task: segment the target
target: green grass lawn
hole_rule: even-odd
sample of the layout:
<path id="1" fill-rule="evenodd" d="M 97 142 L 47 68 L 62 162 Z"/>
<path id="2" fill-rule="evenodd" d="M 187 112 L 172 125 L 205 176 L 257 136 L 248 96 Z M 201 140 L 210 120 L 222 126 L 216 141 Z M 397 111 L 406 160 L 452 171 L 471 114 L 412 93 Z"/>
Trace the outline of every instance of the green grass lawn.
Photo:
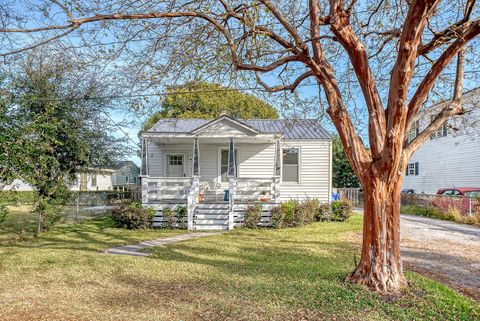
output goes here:
<path id="1" fill-rule="evenodd" d="M 361 230 L 361 218 L 357 215 L 345 223 L 316 223 L 306 227 L 277 230 L 236 230 L 222 235 L 192 240 L 151 249 L 151 257 L 134 257 L 106 255 L 98 251 L 115 245 L 133 243 L 143 240 L 170 236 L 181 231 L 156 230 L 132 231 L 112 228 L 110 219 L 106 218 L 89 221 L 80 224 L 59 226 L 39 238 L 3 244 L 0 248 L 0 319 L 23 320 L 208 320 L 338 320 L 472 320 L 480 318 L 480 305 L 456 293 L 445 286 L 412 273 L 406 274 L 412 286 L 402 294 L 393 296 L 380 296 L 357 286 L 344 284 L 343 278 L 353 267 L 354 255 L 358 255 L 359 247 L 351 243 L 353 234 Z"/>

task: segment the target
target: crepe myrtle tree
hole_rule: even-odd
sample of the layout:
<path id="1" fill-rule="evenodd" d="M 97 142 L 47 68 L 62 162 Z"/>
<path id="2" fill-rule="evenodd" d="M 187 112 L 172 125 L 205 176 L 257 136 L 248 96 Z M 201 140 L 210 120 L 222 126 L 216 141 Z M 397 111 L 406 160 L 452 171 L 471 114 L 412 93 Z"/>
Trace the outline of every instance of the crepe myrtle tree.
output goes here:
<path id="1" fill-rule="evenodd" d="M 1 12 L 3 25 L 0 29 L 1 56 L 8 57 L 69 35 L 86 50 L 93 50 L 102 44 L 120 43 L 113 51 L 104 51 L 96 60 L 129 57 L 129 73 L 142 70 L 154 82 L 157 75 L 169 73 L 180 75 L 201 73 L 247 77 L 269 92 L 296 92 L 303 82 L 317 84 L 327 104 L 326 112 L 337 130 L 349 161 L 365 192 L 362 254 L 358 264 L 347 280 L 385 293 L 397 291 L 407 285 L 400 256 L 399 213 L 402 176 L 413 153 L 449 118 L 463 113 L 461 103 L 464 51 L 480 32 L 480 22 L 475 0 L 457 1 L 417 0 L 392 2 L 381 0 L 367 3 L 341 0 L 278 1 L 260 0 L 238 1 L 219 0 L 138 2 L 133 0 L 107 1 L 30 1 L 20 5 L 16 2 L 5 5 Z M 454 96 L 411 142 L 406 139 L 413 122 L 442 77 L 444 70 L 452 70 L 456 60 L 458 65 L 449 86 Z M 367 116 L 368 144 L 363 141 L 353 118 L 351 92 L 345 89 L 356 90 L 355 96 L 363 97 L 360 109 Z M 476 47 L 472 46 L 473 55 L 478 54 Z M 345 74 L 354 76 L 345 81 Z M 443 83 L 442 91 L 449 87 Z M 101 40 L 100 34 L 108 35 Z"/>

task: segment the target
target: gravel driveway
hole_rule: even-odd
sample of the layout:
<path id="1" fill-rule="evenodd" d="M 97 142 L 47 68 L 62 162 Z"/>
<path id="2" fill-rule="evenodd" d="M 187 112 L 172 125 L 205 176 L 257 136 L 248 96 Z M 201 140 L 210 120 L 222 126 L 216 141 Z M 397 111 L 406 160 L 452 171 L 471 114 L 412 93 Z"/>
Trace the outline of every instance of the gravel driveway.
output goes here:
<path id="1" fill-rule="evenodd" d="M 475 299 L 480 301 L 480 228 L 468 225 L 416 216 L 401 215 L 401 235 L 402 255 L 405 268 L 438 280 Z"/>

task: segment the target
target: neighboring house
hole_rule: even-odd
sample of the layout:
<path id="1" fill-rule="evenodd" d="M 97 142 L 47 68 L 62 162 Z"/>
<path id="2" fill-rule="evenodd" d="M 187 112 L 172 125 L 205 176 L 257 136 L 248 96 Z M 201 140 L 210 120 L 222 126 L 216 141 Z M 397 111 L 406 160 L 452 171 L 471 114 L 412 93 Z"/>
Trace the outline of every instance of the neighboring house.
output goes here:
<path id="1" fill-rule="evenodd" d="M 144 205 L 158 210 L 157 225 L 163 222 L 161 212 L 164 207 L 175 208 L 179 206 L 186 206 L 188 210 L 187 222 L 190 229 L 226 229 L 242 223 L 245 205 L 256 202 L 263 205 L 264 213 L 264 223 L 268 223 L 269 210 L 273 205 L 282 201 L 316 198 L 323 202 L 328 202 L 331 194 L 331 171 L 332 163 L 331 136 L 317 120 L 239 120 L 225 115 L 213 120 L 197 119 L 162 119 L 148 131 L 142 133 L 142 201 Z"/>
<path id="2" fill-rule="evenodd" d="M 17 179 L 15 179 L 11 184 L 4 186 L 3 190 L 7 190 L 26 191 L 31 191 L 33 190 L 32 186 L 25 182 L 21 180 Z"/>
<path id="3" fill-rule="evenodd" d="M 430 140 L 420 147 L 412 157 L 408 164 L 403 183 L 403 189 L 411 189 L 416 193 L 434 194 L 439 188 L 460 187 L 480 187 L 480 88 L 463 94 L 462 105 L 465 111 L 464 115 L 455 117 L 447 122 L 436 132 L 432 135 Z M 414 139 L 428 124 L 434 115 L 443 107 L 445 103 L 439 103 L 427 109 L 419 115 L 411 130 L 408 140 Z"/>
<path id="4" fill-rule="evenodd" d="M 115 170 L 112 176 L 113 188 L 129 188 L 137 186 L 140 184 L 139 173 L 140 175 L 140 169 L 134 162 L 130 161 L 121 161 L 115 166 Z"/>
<path id="5" fill-rule="evenodd" d="M 70 186 L 70 190 L 75 191 L 109 191 L 113 189 L 112 179 L 112 175 L 115 173 L 115 169 L 109 168 L 104 168 L 96 167 L 84 172 L 78 173 L 76 179 Z"/>
<path id="6" fill-rule="evenodd" d="M 94 167 L 82 172 L 77 174 L 75 180 L 69 185 L 69 189 L 73 191 L 109 191 L 113 190 L 112 175 L 116 172 L 115 168 L 98 167 Z M 8 190 L 14 189 L 18 191 L 32 191 L 33 189 L 30 185 L 20 180 L 17 179 L 3 189 Z"/>

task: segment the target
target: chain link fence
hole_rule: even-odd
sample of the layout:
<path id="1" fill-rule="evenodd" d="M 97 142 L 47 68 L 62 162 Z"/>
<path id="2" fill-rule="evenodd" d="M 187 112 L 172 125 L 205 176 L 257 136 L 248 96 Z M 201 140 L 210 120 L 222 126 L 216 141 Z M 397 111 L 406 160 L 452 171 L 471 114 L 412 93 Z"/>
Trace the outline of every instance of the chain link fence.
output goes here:
<path id="1" fill-rule="evenodd" d="M 87 219 L 105 215 L 112 209 L 116 207 L 134 202 L 141 202 L 141 191 L 84 191 L 79 192 L 73 192 L 70 198 L 63 207 L 62 211 L 63 215 L 63 221 L 71 221 L 78 222 Z"/>
<path id="2" fill-rule="evenodd" d="M 85 192 L 72 192 L 68 198 L 61 207 L 60 218 L 58 224 L 74 224 L 88 219 L 99 218 L 108 215 L 111 210 L 116 207 L 133 202 L 141 202 L 141 191 L 91 191 Z M 12 240 L 35 234 L 37 229 L 38 219 L 37 215 L 34 213 L 35 199 L 33 192 L 2 192 L 8 211 L 3 221 L 0 221 L 0 242 Z"/>

